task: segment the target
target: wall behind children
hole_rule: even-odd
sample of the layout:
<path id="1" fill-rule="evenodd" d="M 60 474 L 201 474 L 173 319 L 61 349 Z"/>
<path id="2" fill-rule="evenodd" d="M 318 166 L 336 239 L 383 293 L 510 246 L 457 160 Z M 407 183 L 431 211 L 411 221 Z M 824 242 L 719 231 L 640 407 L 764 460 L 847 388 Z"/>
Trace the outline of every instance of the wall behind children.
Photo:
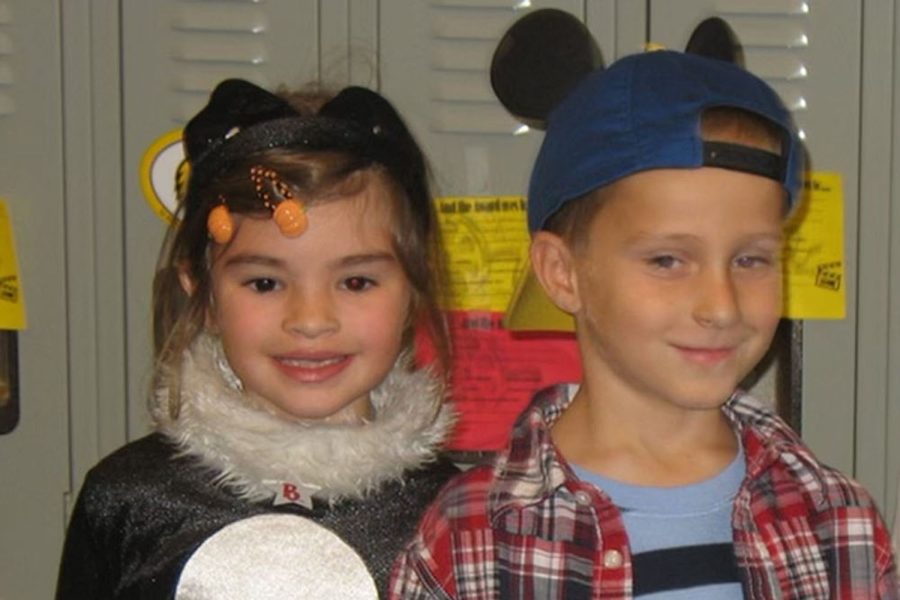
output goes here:
<path id="1" fill-rule="evenodd" d="M 583 18 L 599 40 L 607 61 L 639 50 L 647 40 L 681 49 L 695 23 L 712 14 L 726 18 L 744 43 L 748 67 L 770 81 L 793 109 L 806 135 L 815 170 L 841 172 L 844 184 L 847 319 L 803 322 L 789 401 L 796 400 L 803 435 L 825 460 L 858 476 L 886 508 L 894 505 L 900 455 L 900 319 L 894 317 L 900 303 L 900 211 L 889 210 L 900 164 L 898 128 L 900 9 L 894 0 L 532 0 L 64 0 L 0 0 L 0 198 L 7 202 L 15 234 L 30 326 L 19 335 L 21 415 L 18 427 L 0 439 L 0 599 L 50 598 L 68 507 L 86 471 L 101 455 L 146 432 L 145 401 L 150 372 L 149 285 L 165 226 L 145 200 L 137 178 L 141 157 L 162 134 L 181 127 L 220 78 L 237 75 L 264 85 L 298 85 L 317 76 L 336 84 L 354 83 L 376 87 L 396 103 L 431 155 L 440 195 L 522 195 L 539 133 L 514 134 L 518 126 L 494 101 L 485 70 L 499 34 L 528 7 L 560 7 Z"/>

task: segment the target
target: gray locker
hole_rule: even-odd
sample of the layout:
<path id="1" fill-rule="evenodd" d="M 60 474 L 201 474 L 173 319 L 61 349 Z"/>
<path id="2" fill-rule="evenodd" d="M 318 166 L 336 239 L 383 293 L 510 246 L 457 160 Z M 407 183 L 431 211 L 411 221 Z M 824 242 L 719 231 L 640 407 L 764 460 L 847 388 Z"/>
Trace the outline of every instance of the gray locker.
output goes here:
<path id="1" fill-rule="evenodd" d="M 883 503 L 885 515 L 893 519 L 895 547 L 900 541 L 900 511 L 896 510 L 900 500 L 897 495 L 900 482 L 900 333 L 900 212 L 896 210 L 897 198 L 897 175 L 900 171 L 900 71 L 896 57 L 900 48 L 900 15 L 896 1 L 864 2 L 862 13 L 862 47 L 859 170 L 859 215 L 856 344 L 857 349 L 855 387 L 856 408 L 855 433 L 855 474 Z"/>
<path id="2" fill-rule="evenodd" d="M 51 598 L 55 573 L 54 560 L 62 541 L 64 518 L 64 492 L 69 488 L 68 461 L 68 356 L 66 261 L 67 237 L 64 218 L 69 208 L 64 192 L 60 14 L 56 3 L 26 4 L 25 2 L 0 2 L 0 137 L 3 141 L 0 162 L 0 197 L 7 202 L 16 240 L 23 291 L 27 303 L 28 329 L 19 336 L 20 414 L 18 425 L 13 431 L 0 437 L 0 483 L 0 599 Z"/>
<path id="3" fill-rule="evenodd" d="M 522 194 L 541 134 L 522 131 L 494 100 L 486 76 L 491 53 L 500 33 L 526 9 L 553 6 L 581 16 L 598 39 L 607 62 L 639 50 L 647 40 L 682 49 L 695 23 L 714 14 L 727 19 L 744 43 L 748 67 L 770 81 L 793 109 L 807 137 L 815 169 L 841 171 L 844 181 L 848 317 L 842 321 L 805 321 L 797 371 L 803 435 L 824 460 L 859 476 L 891 517 L 900 465 L 900 310 L 900 212 L 889 210 L 900 167 L 900 132 L 893 117 L 900 109 L 897 52 L 900 42 L 900 18 L 895 0 L 645 0 L 152 0 L 0 0 L 0 136 L 0 197 L 8 202 L 14 223 L 29 315 L 29 329 L 20 335 L 21 422 L 16 430 L 0 437 L 0 526 L 0 600 L 51 597 L 67 508 L 87 469 L 102 456 L 148 430 L 145 409 L 150 371 L 150 284 L 165 226 L 144 199 L 137 176 L 142 155 L 158 136 L 179 127 L 204 103 L 210 89 L 220 79 L 237 75 L 267 86 L 296 86 L 317 78 L 337 87 L 352 83 L 375 87 L 395 102 L 430 156 L 439 195 Z"/>
<path id="4" fill-rule="evenodd" d="M 732 26 L 743 45 L 747 68 L 764 78 L 777 90 L 794 114 L 810 152 L 812 169 L 839 171 L 843 174 L 845 201 L 845 262 L 852 267 L 856 262 L 856 239 L 858 207 L 859 94 L 861 32 L 861 9 L 858 2 L 805 2 L 801 0 L 655 0 L 650 2 L 649 29 L 651 39 L 673 47 L 683 47 L 693 24 L 708 16 L 721 16 Z M 808 321 L 803 323 L 801 381 L 803 435 L 823 460 L 847 472 L 853 470 L 855 337 L 855 272 L 847 269 L 846 278 L 847 318 L 839 321 Z"/>

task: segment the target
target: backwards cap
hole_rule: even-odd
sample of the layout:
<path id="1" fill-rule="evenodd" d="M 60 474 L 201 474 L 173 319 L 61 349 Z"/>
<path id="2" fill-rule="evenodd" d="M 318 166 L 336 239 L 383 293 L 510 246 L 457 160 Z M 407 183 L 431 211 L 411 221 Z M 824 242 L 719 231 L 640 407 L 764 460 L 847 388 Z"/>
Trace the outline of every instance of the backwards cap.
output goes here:
<path id="1" fill-rule="evenodd" d="M 787 192 L 789 208 L 795 205 L 799 192 L 803 153 L 792 118 L 772 88 L 762 80 L 729 60 L 739 61 L 739 49 L 728 26 L 718 18 L 701 23 L 688 45 L 688 53 L 657 51 L 624 57 L 605 70 L 601 62 L 586 70 L 583 60 L 570 70 L 579 71 L 557 105 L 548 108 L 549 115 L 525 114 L 521 120 L 546 126 L 546 134 L 532 171 L 528 195 L 528 225 L 532 232 L 544 227 L 548 218 L 569 201 L 626 176 L 649 169 L 714 166 L 758 174 L 779 181 Z M 700 135 L 700 119 L 706 108 L 727 107 L 742 109 L 765 118 L 783 131 L 783 147 L 781 156 L 739 144 L 703 141 Z M 549 40 L 538 43 L 534 36 L 550 35 L 541 20 L 577 19 L 565 12 L 550 9 L 534 11 L 513 26 L 499 45 L 494 58 L 495 79 L 502 80 L 514 65 L 522 71 L 521 62 L 531 60 L 520 48 L 525 44 L 547 47 Z M 502 103 L 514 112 L 509 83 L 504 88 L 493 85 Z M 543 65 L 536 73 L 568 68 L 565 64 Z M 568 35 L 590 35 L 572 25 Z M 595 51 L 590 43 L 582 41 L 585 53 Z"/>

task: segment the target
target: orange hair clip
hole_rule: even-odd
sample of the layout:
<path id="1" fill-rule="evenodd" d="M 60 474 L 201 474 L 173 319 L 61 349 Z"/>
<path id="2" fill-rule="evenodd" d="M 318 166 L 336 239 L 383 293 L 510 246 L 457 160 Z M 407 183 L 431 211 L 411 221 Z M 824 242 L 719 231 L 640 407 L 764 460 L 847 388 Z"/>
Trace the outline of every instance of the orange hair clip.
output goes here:
<path id="1" fill-rule="evenodd" d="M 250 177 L 255 186 L 258 197 L 262 200 L 264 205 L 273 210 L 273 219 L 283 235 L 287 237 L 297 237 L 305 231 L 308 225 L 308 220 L 303 202 L 294 198 L 288 186 L 278 175 L 276 171 L 257 165 L 250 168 Z M 270 188 L 280 199 L 274 204 L 269 192 Z"/>
<path id="2" fill-rule="evenodd" d="M 308 225 L 308 220 L 303 202 L 294 198 L 287 184 L 280 179 L 276 171 L 258 165 L 250 168 L 250 176 L 256 190 L 257 195 L 266 207 L 272 210 L 274 220 L 281 233 L 287 237 L 297 237 L 305 231 Z M 207 220 L 207 229 L 210 236 L 216 243 L 225 244 L 232 239 L 234 232 L 234 223 L 224 197 L 219 195 L 219 204 L 210 211 Z M 270 190 L 281 198 L 273 203 Z"/>
<path id="3" fill-rule="evenodd" d="M 224 198 L 225 197 L 219 196 L 220 203 L 210 211 L 207 220 L 207 226 L 208 232 L 215 242 L 221 244 L 225 244 L 232 238 L 234 231 L 234 223 Z"/>

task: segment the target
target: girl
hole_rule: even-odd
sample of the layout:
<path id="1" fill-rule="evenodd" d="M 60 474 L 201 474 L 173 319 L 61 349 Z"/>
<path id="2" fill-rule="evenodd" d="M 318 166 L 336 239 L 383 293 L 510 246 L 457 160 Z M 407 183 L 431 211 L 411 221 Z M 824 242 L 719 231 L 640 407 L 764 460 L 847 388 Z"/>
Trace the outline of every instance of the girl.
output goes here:
<path id="1" fill-rule="evenodd" d="M 318 109 L 316 98 L 292 97 L 289 101 L 242 80 L 226 80 L 215 89 L 207 105 L 186 126 L 183 137 L 190 173 L 183 195 L 182 216 L 154 285 L 156 352 L 155 389 L 151 409 L 157 431 L 109 455 L 88 474 L 71 520 L 61 565 L 57 598 L 214 598 L 373 597 L 384 592 L 391 563 L 411 533 L 420 512 L 455 469 L 434 456 L 452 421 L 442 403 L 443 385 L 430 370 L 414 370 L 411 359 L 414 331 L 428 332 L 439 357 L 436 371 L 445 372 L 448 342 L 436 301 L 436 222 L 423 155 L 397 113 L 383 97 L 365 88 L 348 87 Z"/>

